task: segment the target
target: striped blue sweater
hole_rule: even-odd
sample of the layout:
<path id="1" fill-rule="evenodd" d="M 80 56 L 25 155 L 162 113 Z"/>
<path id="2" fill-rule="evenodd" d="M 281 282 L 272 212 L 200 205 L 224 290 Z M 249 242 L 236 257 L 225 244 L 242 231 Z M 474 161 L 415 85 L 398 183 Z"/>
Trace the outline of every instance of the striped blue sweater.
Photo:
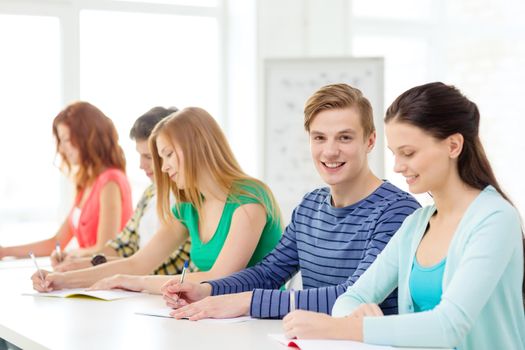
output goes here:
<path id="1" fill-rule="evenodd" d="M 344 293 L 354 283 L 376 258 L 407 216 L 421 206 L 413 197 L 388 182 L 384 182 L 371 195 L 352 205 L 342 208 L 336 208 L 331 205 L 331 196 L 328 188 L 317 189 L 307 194 L 293 212 L 291 220 L 276 248 L 271 252 L 258 264 L 222 279 L 206 282 L 212 285 L 212 295 L 235 293 L 253 290 L 250 312 L 252 317 L 265 318 L 282 318 L 289 312 L 289 293 L 278 289 L 297 272 L 301 270 L 304 290 L 296 291 L 295 302 L 298 309 L 329 313 L 338 296 Z M 397 313 L 397 293 L 393 292 L 380 306 L 385 314 Z"/>

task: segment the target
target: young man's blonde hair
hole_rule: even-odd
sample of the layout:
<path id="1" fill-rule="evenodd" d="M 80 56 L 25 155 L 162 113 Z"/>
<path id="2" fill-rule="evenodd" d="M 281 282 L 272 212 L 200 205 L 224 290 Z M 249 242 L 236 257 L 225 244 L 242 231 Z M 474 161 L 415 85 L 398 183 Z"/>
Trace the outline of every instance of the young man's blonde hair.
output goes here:
<path id="1" fill-rule="evenodd" d="M 352 108 L 356 108 L 359 113 L 365 137 L 369 136 L 375 130 L 372 107 L 368 99 L 364 96 L 360 90 L 344 83 L 336 84 L 326 85 L 315 92 L 306 102 L 304 110 L 304 127 L 308 133 L 310 130 L 310 125 L 316 116 L 321 112 L 326 110 Z"/>

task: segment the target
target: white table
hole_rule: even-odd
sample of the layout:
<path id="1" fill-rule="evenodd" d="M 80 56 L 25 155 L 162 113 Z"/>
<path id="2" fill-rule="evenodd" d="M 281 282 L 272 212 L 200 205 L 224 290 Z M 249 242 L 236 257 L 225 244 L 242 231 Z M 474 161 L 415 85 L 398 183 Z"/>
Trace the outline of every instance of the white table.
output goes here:
<path id="1" fill-rule="evenodd" d="M 74 349 L 78 350 L 107 349 L 212 349 L 220 348 L 230 350 L 241 349 L 260 350 L 287 349 L 268 337 L 268 333 L 282 333 L 281 320 L 259 320 L 241 323 L 227 324 L 210 324 L 147 316 L 137 315 L 135 311 L 165 306 L 161 297 L 145 294 L 139 297 L 112 301 L 103 301 L 85 298 L 52 298 L 21 296 L 22 291 L 31 291 L 30 275 L 35 271 L 30 260 L 18 262 L 8 269 L 0 260 L 0 337 L 24 349 Z"/>
<path id="2" fill-rule="evenodd" d="M 279 344 L 267 337 L 267 333 L 281 333 L 281 322 L 274 320 L 261 320 L 232 324 L 207 324 L 134 314 L 136 310 L 163 307 L 162 297 L 145 294 L 139 297 L 112 301 L 103 301 L 85 298 L 50 298 L 22 296 L 21 291 L 31 291 L 30 275 L 35 271 L 32 267 L 26 268 L 18 267 L 12 269 L 0 268 L 0 337 L 24 349 L 141 349 L 156 349 L 173 348 L 184 349 L 207 348 L 212 349 L 222 344 L 229 349 L 283 349 Z"/>
<path id="3" fill-rule="evenodd" d="M 7 257 L 9 258 L 0 259 L 0 269 L 12 269 L 16 268 L 33 269 L 34 272 L 35 267 L 33 261 L 30 259 L 18 259 Z M 46 270 L 51 270 L 51 263 L 49 257 L 37 257 L 36 260 L 39 267 Z"/>

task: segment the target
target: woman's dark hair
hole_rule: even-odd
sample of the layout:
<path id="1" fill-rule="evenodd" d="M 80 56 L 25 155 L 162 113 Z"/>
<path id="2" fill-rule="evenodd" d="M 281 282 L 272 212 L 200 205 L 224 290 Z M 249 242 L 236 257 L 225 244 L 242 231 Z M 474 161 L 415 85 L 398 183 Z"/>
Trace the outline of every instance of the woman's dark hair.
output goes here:
<path id="1" fill-rule="evenodd" d="M 152 131 L 159 121 L 171 114 L 179 110 L 175 107 L 171 107 L 167 108 L 161 107 L 154 107 L 145 113 L 136 120 L 131 129 L 129 135 L 132 140 L 147 140 L 151 134 Z"/>
<path id="2" fill-rule="evenodd" d="M 479 137 L 479 129 L 480 115 L 477 106 L 462 94 L 457 88 L 438 82 L 434 82 L 409 89 L 399 96 L 390 106 L 387 110 L 384 123 L 394 120 L 412 125 L 422 129 L 436 139 L 444 139 L 453 134 L 460 133 L 464 139 L 463 149 L 458 159 L 458 169 L 460 178 L 467 184 L 474 188 L 482 190 L 488 185 L 492 185 L 506 200 L 510 201 L 499 185 L 484 150 Z M 525 303 L 525 277 L 522 288 Z M 525 253 L 525 238 L 523 238 L 523 247 Z"/>

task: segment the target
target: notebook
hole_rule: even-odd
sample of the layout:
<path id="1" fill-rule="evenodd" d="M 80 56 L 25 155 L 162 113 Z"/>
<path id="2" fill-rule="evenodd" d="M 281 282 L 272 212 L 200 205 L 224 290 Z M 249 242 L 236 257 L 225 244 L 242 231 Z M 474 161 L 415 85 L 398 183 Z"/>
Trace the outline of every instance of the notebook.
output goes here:
<path id="1" fill-rule="evenodd" d="M 303 339 L 290 339 L 285 337 L 284 334 L 269 334 L 268 336 L 273 339 L 286 346 L 297 348 L 303 350 L 324 350 L 328 349 L 333 350 L 379 350 L 394 349 L 393 347 L 387 346 L 372 345 L 354 341 L 336 340 Z"/>
<path id="2" fill-rule="evenodd" d="M 121 290 L 97 290 L 75 289 L 67 289 L 63 290 L 60 290 L 42 293 L 38 292 L 27 293 L 23 293 L 23 295 L 33 296 L 40 297 L 57 297 L 61 298 L 80 297 L 89 297 L 108 301 L 139 296 L 141 295 L 141 293 Z"/>

